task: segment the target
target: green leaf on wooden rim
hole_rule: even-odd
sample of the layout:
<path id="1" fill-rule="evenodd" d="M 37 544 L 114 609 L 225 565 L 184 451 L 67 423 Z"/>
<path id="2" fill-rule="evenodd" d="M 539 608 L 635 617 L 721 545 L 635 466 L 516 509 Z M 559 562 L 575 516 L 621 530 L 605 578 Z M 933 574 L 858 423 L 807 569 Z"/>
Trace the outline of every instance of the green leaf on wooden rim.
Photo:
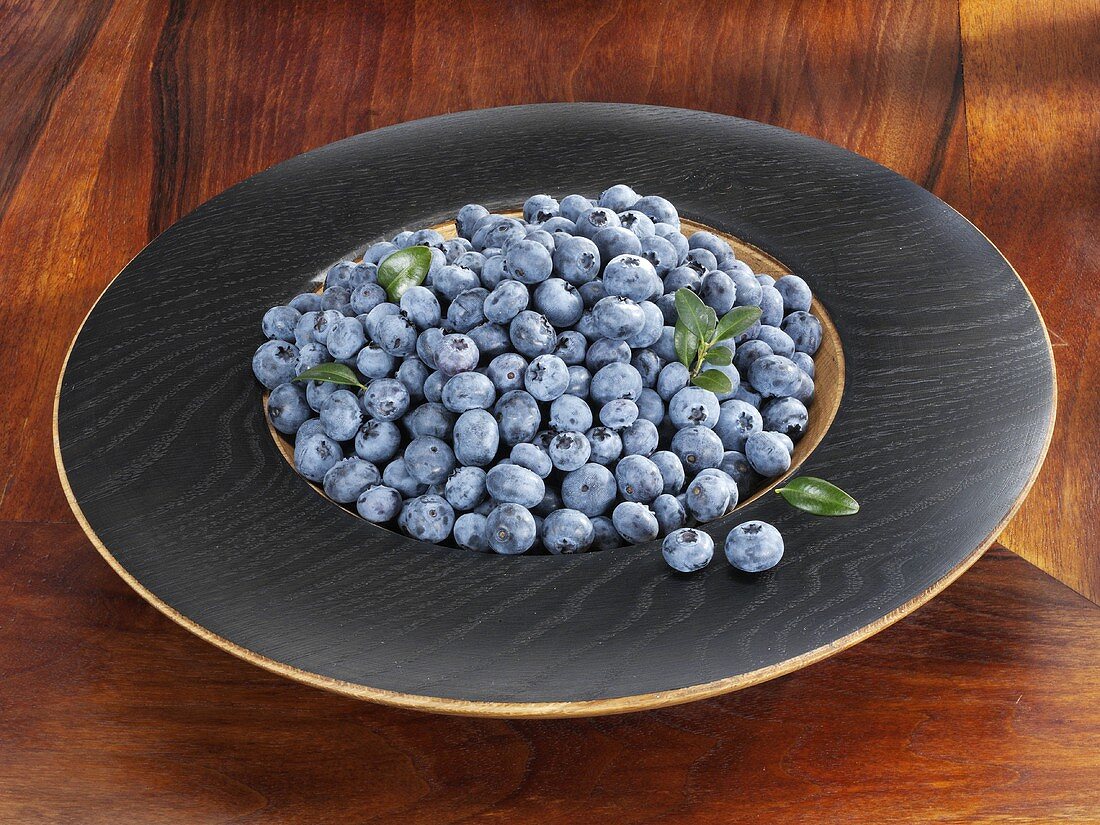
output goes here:
<path id="1" fill-rule="evenodd" d="M 677 290 L 674 297 L 674 301 L 679 321 L 702 342 L 709 342 L 717 322 L 717 317 L 713 309 L 708 306 L 690 289 L 684 287 Z"/>
<path id="2" fill-rule="evenodd" d="M 356 375 L 348 366 L 337 363 L 325 363 L 310 368 L 299 374 L 294 380 L 299 381 L 315 381 L 332 383 L 363 388 L 364 386 L 358 379 Z"/>
<path id="3" fill-rule="evenodd" d="M 432 258 L 430 250 L 424 246 L 412 246 L 392 253 L 381 261 L 378 267 L 377 277 L 378 283 L 384 288 L 391 302 L 397 303 L 406 290 L 423 283 L 430 268 Z"/>
<path id="4" fill-rule="evenodd" d="M 718 370 L 705 370 L 695 377 L 692 382 L 695 385 L 719 395 L 730 392 L 733 387 L 731 379 L 724 373 Z"/>
<path id="5" fill-rule="evenodd" d="M 842 516 L 855 514 L 859 509 L 859 504 L 852 496 L 831 483 L 819 478 L 807 476 L 800 476 L 790 481 L 785 487 L 777 488 L 775 492 L 783 497 L 788 503 L 797 508 L 816 515 L 827 516 Z"/>
<path id="6" fill-rule="evenodd" d="M 676 323 L 674 337 L 674 346 L 680 361 L 690 370 L 698 352 L 699 342 L 698 338 L 681 322 Z"/>
<path id="7" fill-rule="evenodd" d="M 716 346 L 708 351 L 704 359 L 705 363 L 713 364 L 717 366 L 729 366 L 732 362 L 732 353 L 727 347 L 721 346 Z"/>
<path id="8" fill-rule="evenodd" d="M 724 315 L 717 325 L 715 332 L 715 340 L 720 341 L 734 337 L 748 330 L 761 316 L 761 311 L 759 307 L 751 306 L 743 306 L 734 308 Z"/>

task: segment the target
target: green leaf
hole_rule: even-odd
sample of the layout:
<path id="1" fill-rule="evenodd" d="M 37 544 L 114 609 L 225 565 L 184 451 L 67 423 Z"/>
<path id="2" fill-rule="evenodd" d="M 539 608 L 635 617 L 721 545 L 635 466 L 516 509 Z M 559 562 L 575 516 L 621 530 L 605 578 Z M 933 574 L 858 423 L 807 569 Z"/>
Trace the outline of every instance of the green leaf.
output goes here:
<path id="1" fill-rule="evenodd" d="M 734 337 L 749 329 L 761 316 L 761 311 L 759 307 L 751 306 L 743 306 L 734 308 L 724 315 L 717 325 L 714 340 L 721 341 Z"/>
<path id="2" fill-rule="evenodd" d="M 726 374 L 718 370 L 707 370 L 702 372 L 693 379 L 693 384 L 716 394 L 729 393 L 732 389 L 732 381 Z"/>
<path id="3" fill-rule="evenodd" d="M 674 300 L 678 318 L 686 327 L 692 333 L 701 341 L 709 341 L 717 323 L 717 318 L 713 309 L 705 305 L 699 297 L 690 289 L 683 287 L 675 293 Z"/>
<path id="4" fill-rule="evenodd" d="M 431 252 L 426 246 L 412 246 L 390 254 L 380 262 L 377 274 L 378 283 L 385 289 L 390 300 L 395 303 L 399 301 L 404 292 L 409 288 L 423 283 L 431 266 Z"/>
<path id="5" fill-rule="evenodd" d="M 717 346 L 709 349 L 704 359 L 705 362 L 719 366 L 729 366 L 732 362 L 732 353 L 727 347 L 721 346 Z"/>
<path id="6" fill-rule="evenodd" d="M 784 487 L 776 489 L 776 493 L 782 496 L 788 503 L 797 508 L 820 516 L 841 516 L 855 514 L 859 509 L 859 505 L 853 497 L 829 482 L 819 478 L 803 476 L 792 480 Z"/>
<path id="7" fill-rule="evenodd" d="M 675 327 L 674 344 L 676 352 L 681 362 L 690 370 L 697 356 L 699 344 L 699 340 L 682 322 L 677 322 Z"/>
<path id="8" fill-rule="evenodd" d="M 308 369 L 298 375 L 294 380 L 299 381 L 313 381 L 326 382 L 363 388 L 356 375 L 348 366 L 336 363 L 324 363 Z"/>

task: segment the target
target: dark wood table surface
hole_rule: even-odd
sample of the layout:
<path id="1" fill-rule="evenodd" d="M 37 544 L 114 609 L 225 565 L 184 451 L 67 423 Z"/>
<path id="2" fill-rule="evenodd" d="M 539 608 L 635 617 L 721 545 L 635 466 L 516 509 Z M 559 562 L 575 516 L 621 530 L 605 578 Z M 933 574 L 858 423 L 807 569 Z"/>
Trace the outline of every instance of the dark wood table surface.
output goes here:
<path id="1" fill-rule="evenodd" d="M 1100 822 L 1100 612 L 1086 597 L 1100 600 L 1100 466 L 1095 423 L 1100 415 L 1100 276 L 1095 233 L 1100 207 L 1100 8 L 1094 0 L 943 0 L 830 3 L 360 3 L 11 0 L 0 4 L 0 336 L 4 380 L 0 403 L 0 821 L 6 822 L 701 821 L 836 822 Z M 734 695 L 671 709 L 595 720 L 515 722 L 436 717 L 364 704 L 281 680 L 208 646 L 145 605 L 101 560 L 76 524 L 56 478 L 51 447 L 51 409 L 58 370 L 69 341 L 100 290 L 147 241 L 207 198 L 272 163 L 341 137 L 400 121 L 468 108 L 562 100 L 646 102 L 736 114 L 813 134 L 875 158 L 936 193 L 972 220 L 1006 253 L 1034 294 L 1050 328 L 1059 374 L 1059 426 L 1046 467 L 1019 515 L 994 549 L 945 593 L 891 629 L 821 664 Z"/>

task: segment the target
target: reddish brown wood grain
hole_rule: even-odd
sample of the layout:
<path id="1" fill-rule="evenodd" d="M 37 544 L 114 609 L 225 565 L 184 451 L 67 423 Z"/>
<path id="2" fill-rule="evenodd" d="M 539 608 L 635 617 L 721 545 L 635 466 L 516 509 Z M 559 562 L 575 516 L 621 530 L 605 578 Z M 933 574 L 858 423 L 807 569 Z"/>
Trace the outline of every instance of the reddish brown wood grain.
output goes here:
<path id="1" fill-rule="evenodd" d="M 659 711 L 589 720 L 499 721 L 430 716 L 366 704 L 291 683 L 243 663 L 189 635 L 144 603 L 112 573 L 73 525 L 0 526 L 0 593 L 4 593 L 6 620 L 0 627 L 0 685 L 5 723 L 0 727 L 0 820 L 108 822 L 447 822 L 706 821 L 828 822 L 1095 821 L 1100 814 L 1100 630 L 1094 606 L 1013 555 L 995 550 L 942 596 L 871 640 L 807 670 L 726 697 Z"/>
<path id="2" fill-rule="evenodd" d="M 973 195 L 973 220 L 998 244 L 1032 290 L 1050 330 L 1058 373 L 1059 395 L 1058 424 L 1048 461 L 1027 503 L 1002 538 L 1007 544 L 1092 599 L 1100 602 L 1100 486 L 1095 482 L 1100 466 L 1096 448 L 1100 403 L 1100 248 L 1096 237 L 1100 218 L 1100 10 L 1094 2 L 1067 0 L 1041 4 L 963 0 L 961 20 L 966 47 L 966 93 Z"/>

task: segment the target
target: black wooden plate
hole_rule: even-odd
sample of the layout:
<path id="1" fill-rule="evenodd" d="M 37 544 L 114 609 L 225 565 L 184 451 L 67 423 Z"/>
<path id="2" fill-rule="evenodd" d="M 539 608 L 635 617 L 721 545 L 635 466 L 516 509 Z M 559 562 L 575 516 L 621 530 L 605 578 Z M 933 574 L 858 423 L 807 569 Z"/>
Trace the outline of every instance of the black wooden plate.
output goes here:
<path id="1" fill-rule="evenodd" d="M 622 105 L 580 104 L 518 107 L 448 115 L 371 132 L 295 157 L 228 190 L 169 228 L 129 264 L 96 303 L 73 344 L 59 387 L 55 430 L 58 464 L 73 507 L 98 550 L 143 596 L 187 628 L 249 661 L 312 684 L 374 700 L 439 711 L 491 715 L 584 715 L 653 707 L 721 693 L 788 672 L 865 638 L 924 602 L 974 562 L 1021 501 L 1038 468 L 1053 428 L 1055 384 L 1050 348 L 1040 316 L 1020 279 L 980 231 L 935 197 L 880 165 L 831 145 L 759 123 L 692 111 Z M 841 333 L 847 377 L 837 418 L 801 471 L 838 482 L 863 504 L 855 518 L 815 519 L 768 495 L 708 529 L 720 541 L 731 524 L 752 516 L 774 522 L 784 534 L 788 552 L 778 569 L 756 577 L 736 575 L 721 557 L 693 578 L 670 573 L 655 544 L 571 557 L 500 557 L 427 546 L 371 526 L 319 497 L 283 460 L 261 414 L 261 392 L 249 369 L 263 311 L 301 290 L 314 274 L 377 237 L 446 219 L 467 201 L 511 209 L 534 191 L 596 193 L 616 181 L 671 199 L 685 216 L 743 238 L 807 277 Z"/>

